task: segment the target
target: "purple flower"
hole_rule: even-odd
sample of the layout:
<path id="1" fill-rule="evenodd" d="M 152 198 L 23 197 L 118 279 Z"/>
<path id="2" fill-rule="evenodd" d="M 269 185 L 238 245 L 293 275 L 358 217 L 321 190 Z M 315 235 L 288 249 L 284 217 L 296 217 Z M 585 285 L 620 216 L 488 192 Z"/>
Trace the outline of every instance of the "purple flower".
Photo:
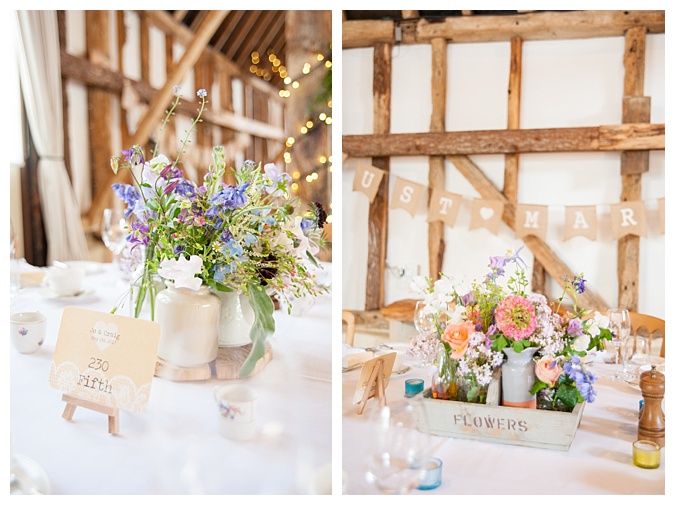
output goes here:
<path id="1" fill-rule="evenodd" d="M 525 261 L 521 258 L 519 254 L 520 252 L 525 246 L 521 246 L 518 250 L 511 254 L 506 254 L 505 258 L 507 262 L 514 262 L 522 264 L 523 268 L 527 268 Z"/>
<path id="2" fill-rule="evenodd" d="M 309 219 L 303 218 L 300 224 L 301 228 L 303 232 L 307 232 L 305 231 L 310 228 L 311 225 L 313 225 L 313 221 Z"/>
<path id="3" fill-rule="evenodd" d="M 567 334 L 573 337 L 580 337 L 583 333 L 583 328 L 581 320 L 578 318 L 574 318 L 569 321 L 567 330 Z"/>
<path id="4" fill-rule="evenodd" d="M 583 294 L 585 290 L 585 285 L 586 279 L 585 279 L 581 276 L 579 276 L 575 275 L 572 284 L 578 294 Z"/>
<path id="5" fill-rule="evenodd" d="M 473 291 L 471 291 L 466 294 L 462 296 L 462 302 L 464 306 L 467 306 L 472 305 L 476 303 L 475 295 Z"/>
<path id="6" fill-rule="evenodd" d="M 174 191 L 175 194 L 185 197 L 189 197 L 195 195 L 196 189 L 193 183 L 185 179 L 180 179 L 177 184 Z"/>
<path id="7" fill-rule="evenodd" d="M 137 220 L 132 223 L 132 230 L 129 236 L 128 235 L 128 240 L 130 243 L 144 245 L 142 246 L 147 246 L 149 242 L 150 230 L 147 224 L 141 220 Z"/>
<path id="8" fill-rule="evenodd" d="M 141 150 L 140 146 L 136 145 L 130 149 L 121 151 L 124 156 L 125 156 L 125 160 L 130 162 L 134 166 L 138 165 L 142 165 L 145 163 L 145 159 L 143 155 L 143 151 Z"/>

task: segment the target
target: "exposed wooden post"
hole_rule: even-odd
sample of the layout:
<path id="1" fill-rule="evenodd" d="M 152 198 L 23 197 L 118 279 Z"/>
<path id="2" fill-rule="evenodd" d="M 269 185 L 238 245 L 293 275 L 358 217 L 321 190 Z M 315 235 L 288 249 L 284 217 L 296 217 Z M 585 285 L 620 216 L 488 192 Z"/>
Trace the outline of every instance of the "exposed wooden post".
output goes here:
<path id="1" fill-rule="evenodd" d="M 372 157 L 372 165 L 383 170 L 385 174 L 374 200 L 369 207 L 367 275 L 365 310 L 379 310 L 384 304 L 384 278 L 386 263 L 386 255 L 388 224 L 388 201 L 390 158 L 386 156 Z M 391 96 L 391 62 L 392 45 L 384 43 L 377 43 L 374 47 L 373 56 L 374 60 L 373 91 L 374 114 L 373 119 L 373 132 L 386 134 L 390 132 Z"/>
<path id="2" fill-rule="evenodd" d="M 431 62 L 432 68 L 431 90 L 432 102 L 432 109 L 430 131 L 435 132 L 445 132 L 446 87 L 447 81 L 447 43 L 445 39 L 439 38 L 431 40 L 432 56 Z M 441 221 L 428 223 L 429 276 L 432 280 L 437 280 L 442 272 L 445 247 L 444 235 L 445 223 Z M 429 156 L 429 188 L 428 192 L 430 201 L 434 189 L 445 190 L 445 158 L 441 156 Z"/>
<path id="3" fill-rule="evenodd" d="M 140 18 L 139 33 L 140 45 L 141 81 L 150 82 L 150 44 L 149 23 L 146 14 L 141 12 Z"/>
<path id="4" fill-rule="evenodd" d="M 479 193 L 483 198 L 502 201 L 504 205 L 503 221 L 513 229 L 515 225 L 515 206 L 506 198 L 471 160 L 466 156 L 448 156 L 448 158 L 458 170 Z M 546 270 L 559 285 L 564 286 L 563 277 L 573 278 L 574 274 L 543 240 L 536 236 L 528 235 L 522 239 L 527 247 L 542 264 Z M 578 299 L 583 308 L 603 310 L 608 308 L 606 302 L 598 295 L 587 288 L 583 294 L 578 295 Z"/>
<path id="5" fill-rule="evenodd" d="M 625 37 L 624 65 L 625 69 L 624 82 L 624 97 L 622 111 L 622 122 L 627 123 L 637 120 L 648 122 L 650 118 L 650 100 L 644 97 L 644 84 L 646 33 L 646 27 L 636 27 L 628 30 Z M 640 237 L 628 234 L 618 240 L 618 260 L 617 264 L 619 288 L 618 305 L 631 311 L 638 311 L 639 299 L 639 249 Z M 621 201 L 641 200 L 642 196 L 641 185 L 641 173 L 647 171 L 649 166 L 649 151 L 634 151 L 632 152 L 623 152 L 621 158 L 621 170 L 622 184 Z"/>
<path id="6" fill-rule="evenodd" d="M 122 75 L 124 75 L 124 64 L 123 51 L 126 40 L 125 11 L 116 11 L 117 29 L 117 54 L 121 56 L 118 59 L 118 72 Z M 119 100 L 120 124 L 121 140 L 121 144 L 124 149 L 129 148 L 128 144 L 130 137 L 127 121 L 126 111 L 122 104 L 122 100 Z"/>
<path id="7" fill-rule="evenodd" d="M 93 200 L 94 204 L 101 210 L 94 215 L 89 214 L 90 222 L 98 223 L 103 208 L 110 206 L 111 196 L 110 186 L 105 187 L 105 183 L 108 179 L 110 171 L 110 158 L 112 151 L 112 143 L 111 124 L 112 110 L 111 95 L 106 91 L 89 87 L 87 91 L 88 99 L 90 160 L 93 192 L 97 195 Z M 87 56 L 92 63 L 110 69 L 110 40 L 109 19 L 110 11 L 100 10 L 85 10 L 86 29 Z"/>

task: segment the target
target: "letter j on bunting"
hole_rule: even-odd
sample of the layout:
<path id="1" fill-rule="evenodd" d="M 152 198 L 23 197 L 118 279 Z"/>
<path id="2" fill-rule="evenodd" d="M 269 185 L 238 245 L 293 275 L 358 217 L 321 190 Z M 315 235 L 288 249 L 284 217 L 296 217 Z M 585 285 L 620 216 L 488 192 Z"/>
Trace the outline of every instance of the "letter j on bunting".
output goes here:
<path id="1" fill-rule="evenodd" d="M 547 206 L 535 205 L 517 205 L 516 211 L 515 230 L 515 234 L 516 238 L 521 238 L 530 235 L 539 236 L 542 240 L 546 240 L 548 210 Z"/>
<path id="2" fill-rule="evenodd" d="M 368 196 L 370 202 L 373 202 L 381 182 L 385 174 L 385 171 L 363 163 L 359 163 L 356 170 L 353 185 L 353 190 L 362 192 Z"/>
<path id="3" fill-rule="evenodd" d="M 426 188 L 422 185 L 400 178 L 396 178 L 390 202 L 390 209 L 402 208 L 414 217 L 414 216 L 418 208 L 423 194 Z"/>

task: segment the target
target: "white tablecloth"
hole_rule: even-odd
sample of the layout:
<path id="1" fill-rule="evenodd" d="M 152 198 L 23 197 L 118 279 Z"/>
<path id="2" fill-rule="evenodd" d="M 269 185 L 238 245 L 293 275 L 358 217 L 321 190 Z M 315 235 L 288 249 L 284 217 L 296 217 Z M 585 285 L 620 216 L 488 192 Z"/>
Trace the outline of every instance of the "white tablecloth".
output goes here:
<path id="1" fill-rule="evenodd" d="M 140 413 L 120 412 L 120 434 L 108 435 L 106 415 L 78 407 L 71 422 L 61 418 L 65 404 L 61 400 L 61 392 L 49 387 L 48 378 L 63 307 L 71 305 L 108 312 L 125 288 L 116 283 L 110 265 L 105 265 L 103 272 L 85 277 L 91 294 L 76 301 L 55 299 L 40 288 L 24 288 L 10 299 L 10 312 L 39 310 L 48 317 L 47 336 L 42 349 L 33 354 L 19 354 L 8 341 L 10 360 L 10 423 L 11 451 L 32 459 L 45 469 L 53 494 L 263 494 L 306 493 L 313 474 L 320 468 L 331 463 L 332 445 L 331 414 L 331 295 L 322 295 L 302 317 L 293 317 L 279 311 L 275 312 L 276 332 L 270 341 L 273 357 L 262 373 L 244 380 L 224 381 L 175 382 L 154 377 L 147 411 Z M 225 382 L 244 382 L 258 393 L 256 438 L 247 442 L 233 442 L 219 435 L 217 427 L 218 410 L 213 397 L 215 387 Z"/>
<path id="2" fill-rule="evenodd" d="M 659 469 L 649 470 L 636 467 L 632 462 L 632 444 L 637 435 L 639 401 L 642 397 L 639 389 L 624 382 L 609 380 L 613 372 L 611 365 L 596 362 L 592 367 L 600 378 L 596 383 L 598 395 L 594 403 L 586 405 L 578 430 L 568 452 L 524 447 L 456 438 L 432 437 L 434 453 L 443 463 L 442 485 L 434 490 L 413 490 L 414 495 L 447 494 L 547 495 L 578 494 L 665 494 L 665 447 L 661 451 L 661 465 Z M 357 406 L 352 404 L 355 389 L 360 369 L 343 373 L 343 424 L 342 428 L 343 466 L 348 475 L 347 494 L 377 494 L 379 490 L 365 480 L 368 424 L 368 409 L 376 406 L 377 399 L 369 400 L 362 415 L 357 415 Z M 432 368 L 413 368 L 410 372 L 399 376 L 392 375 L 386 394 L 388 403 L 404 401 L 405 379 L 422 378 L 428 388 Z"/>

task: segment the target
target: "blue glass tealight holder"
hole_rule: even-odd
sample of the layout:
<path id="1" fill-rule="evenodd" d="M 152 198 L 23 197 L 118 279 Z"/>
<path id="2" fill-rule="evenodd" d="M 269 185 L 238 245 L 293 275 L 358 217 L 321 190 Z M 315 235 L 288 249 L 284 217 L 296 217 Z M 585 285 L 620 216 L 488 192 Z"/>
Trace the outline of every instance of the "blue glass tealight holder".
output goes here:
<path id="1" fill-rule="evenodd" d="M 442 478 L 442 461 L 438 458 L 432 457 L 427 465 L 427 471 L 418 485 L 417 489 L 422 490 L 431 490 L 440 486 Z"/>
<path id="2" fill-rule="evenodd" d="M 420 379 L 407 379 L 405 382 L 405 397 L 410 398 L 423 391 L 424 385 L 424 380 Z"/>

